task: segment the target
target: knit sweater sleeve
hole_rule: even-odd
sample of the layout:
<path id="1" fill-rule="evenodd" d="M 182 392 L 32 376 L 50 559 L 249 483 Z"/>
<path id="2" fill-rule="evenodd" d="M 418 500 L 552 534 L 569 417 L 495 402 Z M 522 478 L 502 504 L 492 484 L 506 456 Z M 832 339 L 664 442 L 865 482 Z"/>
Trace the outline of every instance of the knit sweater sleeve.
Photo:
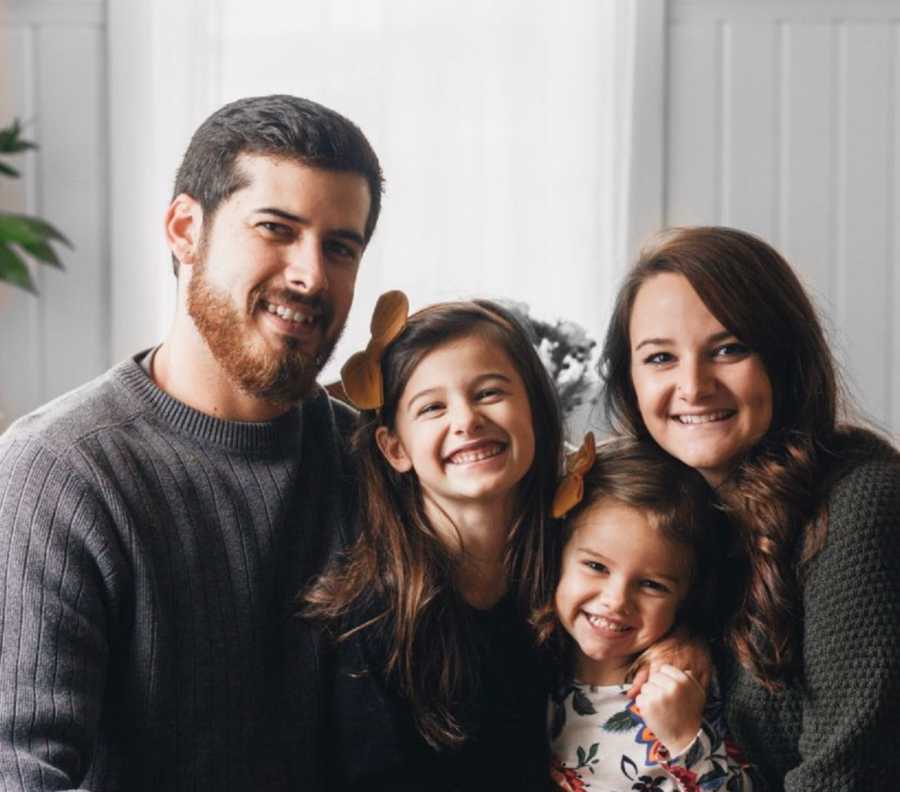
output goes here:
<path id="1" fill-rule="evenodd" d="M 0 782 L 5 792 L 75 789 L 91 761 L 103 697 L 110 638 L 110 625 L 116 617 L 113 572 L 116 549 L 109 540 L 108 518 L 85 482 L 53 453 L 27 438 L 0 443 Z"/>
<path id="2" fill-rule="evenodd" d="M 837 485 L 829 503 L 827 543 L 811 564 L 804 585 L 803 685 L 801 733 L 799 744 L 800 764 L 787 773 L 783 783 L 787 792 L 851 792 L 893 788 L 900 773 L 900 758 L 896 743 L 900 727 L 900 531 L 900 464 L 882 460 L 861 466 Z"/>

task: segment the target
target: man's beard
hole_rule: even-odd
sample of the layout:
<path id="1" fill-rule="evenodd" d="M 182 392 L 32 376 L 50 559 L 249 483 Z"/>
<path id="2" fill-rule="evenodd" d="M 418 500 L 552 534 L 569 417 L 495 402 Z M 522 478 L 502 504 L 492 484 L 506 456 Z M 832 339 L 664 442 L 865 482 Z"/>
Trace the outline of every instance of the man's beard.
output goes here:
<path id="1" fill-rule="evenodd" d="M 311 356 L 299 348 L 301 341 L 289 336 L 283 336 L 283 350 L 271 349 L 260 337 L 257 344 L 252 343 L 248 321 L 235 306 L 228 294 L 211 285 L 206 276 L 205 249 L 196 263 L 188 286 L 187 297 L 188 312 L 219 364 L 234 383 L 248 395 L 278 404 L 294 404 L 310 393 L 320 370 L 330 358 L 339 337 L 324 338 L 316 355 Z M 330 303 L 321 299 L 303 299 L 295 293 L 284 290 L 264 292 L 261 286 L 250 298 L 251 315 L 257 310 L 263 310 L 261 299 L 288 306 L 295 304 L 315 305 L 317 312 L 317 322 L 321 328 L 330 328 L 334 319 Z"/>

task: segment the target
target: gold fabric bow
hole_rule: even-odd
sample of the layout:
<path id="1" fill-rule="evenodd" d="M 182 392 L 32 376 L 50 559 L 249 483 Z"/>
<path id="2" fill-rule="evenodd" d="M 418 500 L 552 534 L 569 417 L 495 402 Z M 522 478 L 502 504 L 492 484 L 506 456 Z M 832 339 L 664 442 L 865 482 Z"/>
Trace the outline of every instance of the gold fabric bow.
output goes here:
<path id="1" fill-rule="evenodd" d="M 593 432 L 587 432 L 581 447 L 575 452 L 569 455 L 566 463 L 567 473 L 557 487 L 552 506 L 552 516 L 556 518 L 562 518 L 583 499 L 584 491 L 584 485 L 583 478 L 592 467 L 596 458 L 596 446 Z"/>
<path id="2" fill-rule="evenodd" d="M 365 350 L 356 353 L 349 358 L 341 369 L 341 378 L 345 392 L 353 404 L 360 410 L 368 410 L 380 408 L 384 404 L 383 377 L 381 367 L 381 359 L 385 349 L 405 329 L 409 307 L 408 299 L 402 291 L 392 290 L 381 295 L 376 304 L 370 326 L 371 338 Z"/>

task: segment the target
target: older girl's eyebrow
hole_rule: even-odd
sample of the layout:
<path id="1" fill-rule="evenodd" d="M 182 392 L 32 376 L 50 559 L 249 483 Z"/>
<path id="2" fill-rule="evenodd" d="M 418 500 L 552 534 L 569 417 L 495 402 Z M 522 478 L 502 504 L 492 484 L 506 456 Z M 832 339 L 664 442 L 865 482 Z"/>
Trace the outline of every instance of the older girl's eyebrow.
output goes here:
<path id="1" fill-rule="evenodd" d="M 406 403 L 406 409 L 410 410 L 415 402 L 423 398 L 429 397 L 441 391 L 443 386 L 434 386 L 422 390 L 411 396 Z"/>
<path id="2" fill-rule="evenodd" d="M 634 351 L 638 351 L 645 346 L 663 346 L 672 345 L 675 343 L 673 339 L 661 337 L 648 338 L 643 340 L 635 346 Z M 724 330 L 713 334 L 705 340 L 705 344 L 714 344 L 729 338 L 736 338 L 735 334 L 727 330 Z"/>

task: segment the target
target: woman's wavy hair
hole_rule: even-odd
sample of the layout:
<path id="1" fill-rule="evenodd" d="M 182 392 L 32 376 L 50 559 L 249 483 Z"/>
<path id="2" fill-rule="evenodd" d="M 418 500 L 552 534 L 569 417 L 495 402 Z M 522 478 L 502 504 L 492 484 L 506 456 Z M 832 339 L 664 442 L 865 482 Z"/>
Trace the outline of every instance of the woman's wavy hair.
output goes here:
<path id="1" fill-rule="evenodd" d="M 359 630 L 367 630 L 372 644 L 385 647 L 385 675 L 395 680 L 410 703 L 417 729 L 434 748 L 455 748 L 468 738 L 464 706 L 479 695 L 477 646 L 471 635 L 472 613 L 452 584 L 459 553 L 448 547 L 426 515 L 421 487 L 414 471 L 399 473 L 389 465 L 379 448 L 375 435 L 381 425 L 393 430 L 398 403 L 413 372 L 426 355 L 449 342 L 476 335 L 504 350 L 524 382 L 531 410 L 535 442 L 534 461 L 518 488 L 514 519 L 509 527 L 504 562 L 511 590 L 523 619 L 546 597 L 549 574 L 546 561 L 549 514 L 562 455 L 561 414 L 555 389 L 523 326 L 507 310 L 488 300 L 436 304 L 411 315 L 403 332 L 389 345 L 382 358 L 385 400 L 382 409 L 362 412 L 354 439 L 360 475 L 361 535 L 342 564 L 331 567 L 305 594 L 305 615 L 335 625 L 342 640 Z M 347 621 L 359 612 L 372 614 L 360 625 Z"/>
<path id="2" fill-rule="evenodd" d="M 570 675 L 572 642 L 560 622 L 554 606 L 554 593 L 562 574 L 562 556 L 581 518 L 609 500 L 620 502 L 643 513 L 662 538 L 685 548 L 690 555 L 690 583 L 687 595 L 679 607 L 672 629 L 684 627 L 691 636 L 714 637 L 719 627 L 718 577 L 728 542 L 728 526 L 707 483 L 698 472 L 665 453 L 653 442 L 623 437 L 600 443 L 593 466 L 584 476 L 584 494 L 582 500 L 567 514 L 551 547 L 553 566 L 552 590 L 547 601 L 532 613 L 531 621 L 539 645 L 549 645 L 559 660 L 562 678 Z M 641 663 L 639 657 L 631 668 Z"/>
<path id="3" fill-rule="evenodd" d="M 841 386 L 819 318 L 803 286 L 784 258 L 764 241 L 748 233 L 725 227 L 694 227 L 665 230 L 645 248 L 619 290 L 599 363 L 607 412 L 616 430 L 641 438 L 650 438 L 640 413 L 632 381 L 629 324 L 636 295 L 644 283 L 662 272 L 683 275 L 708 309 L 722 325 L 760 356 L 773 390 L 773 415 L 770 429 L 740 463 L 719 492 L 729 514 L 741 531 L 746 565 L 743 594 L 726 635 L 739 661 L 762 683 L 773 690 L 781 687 L 785 678 L 799 670 L 801 609 L 799 586 L 803 566 L 822 544 L 827 518 L 823 506 L 840 449 L 846 444 L 836 422 Z"/>

